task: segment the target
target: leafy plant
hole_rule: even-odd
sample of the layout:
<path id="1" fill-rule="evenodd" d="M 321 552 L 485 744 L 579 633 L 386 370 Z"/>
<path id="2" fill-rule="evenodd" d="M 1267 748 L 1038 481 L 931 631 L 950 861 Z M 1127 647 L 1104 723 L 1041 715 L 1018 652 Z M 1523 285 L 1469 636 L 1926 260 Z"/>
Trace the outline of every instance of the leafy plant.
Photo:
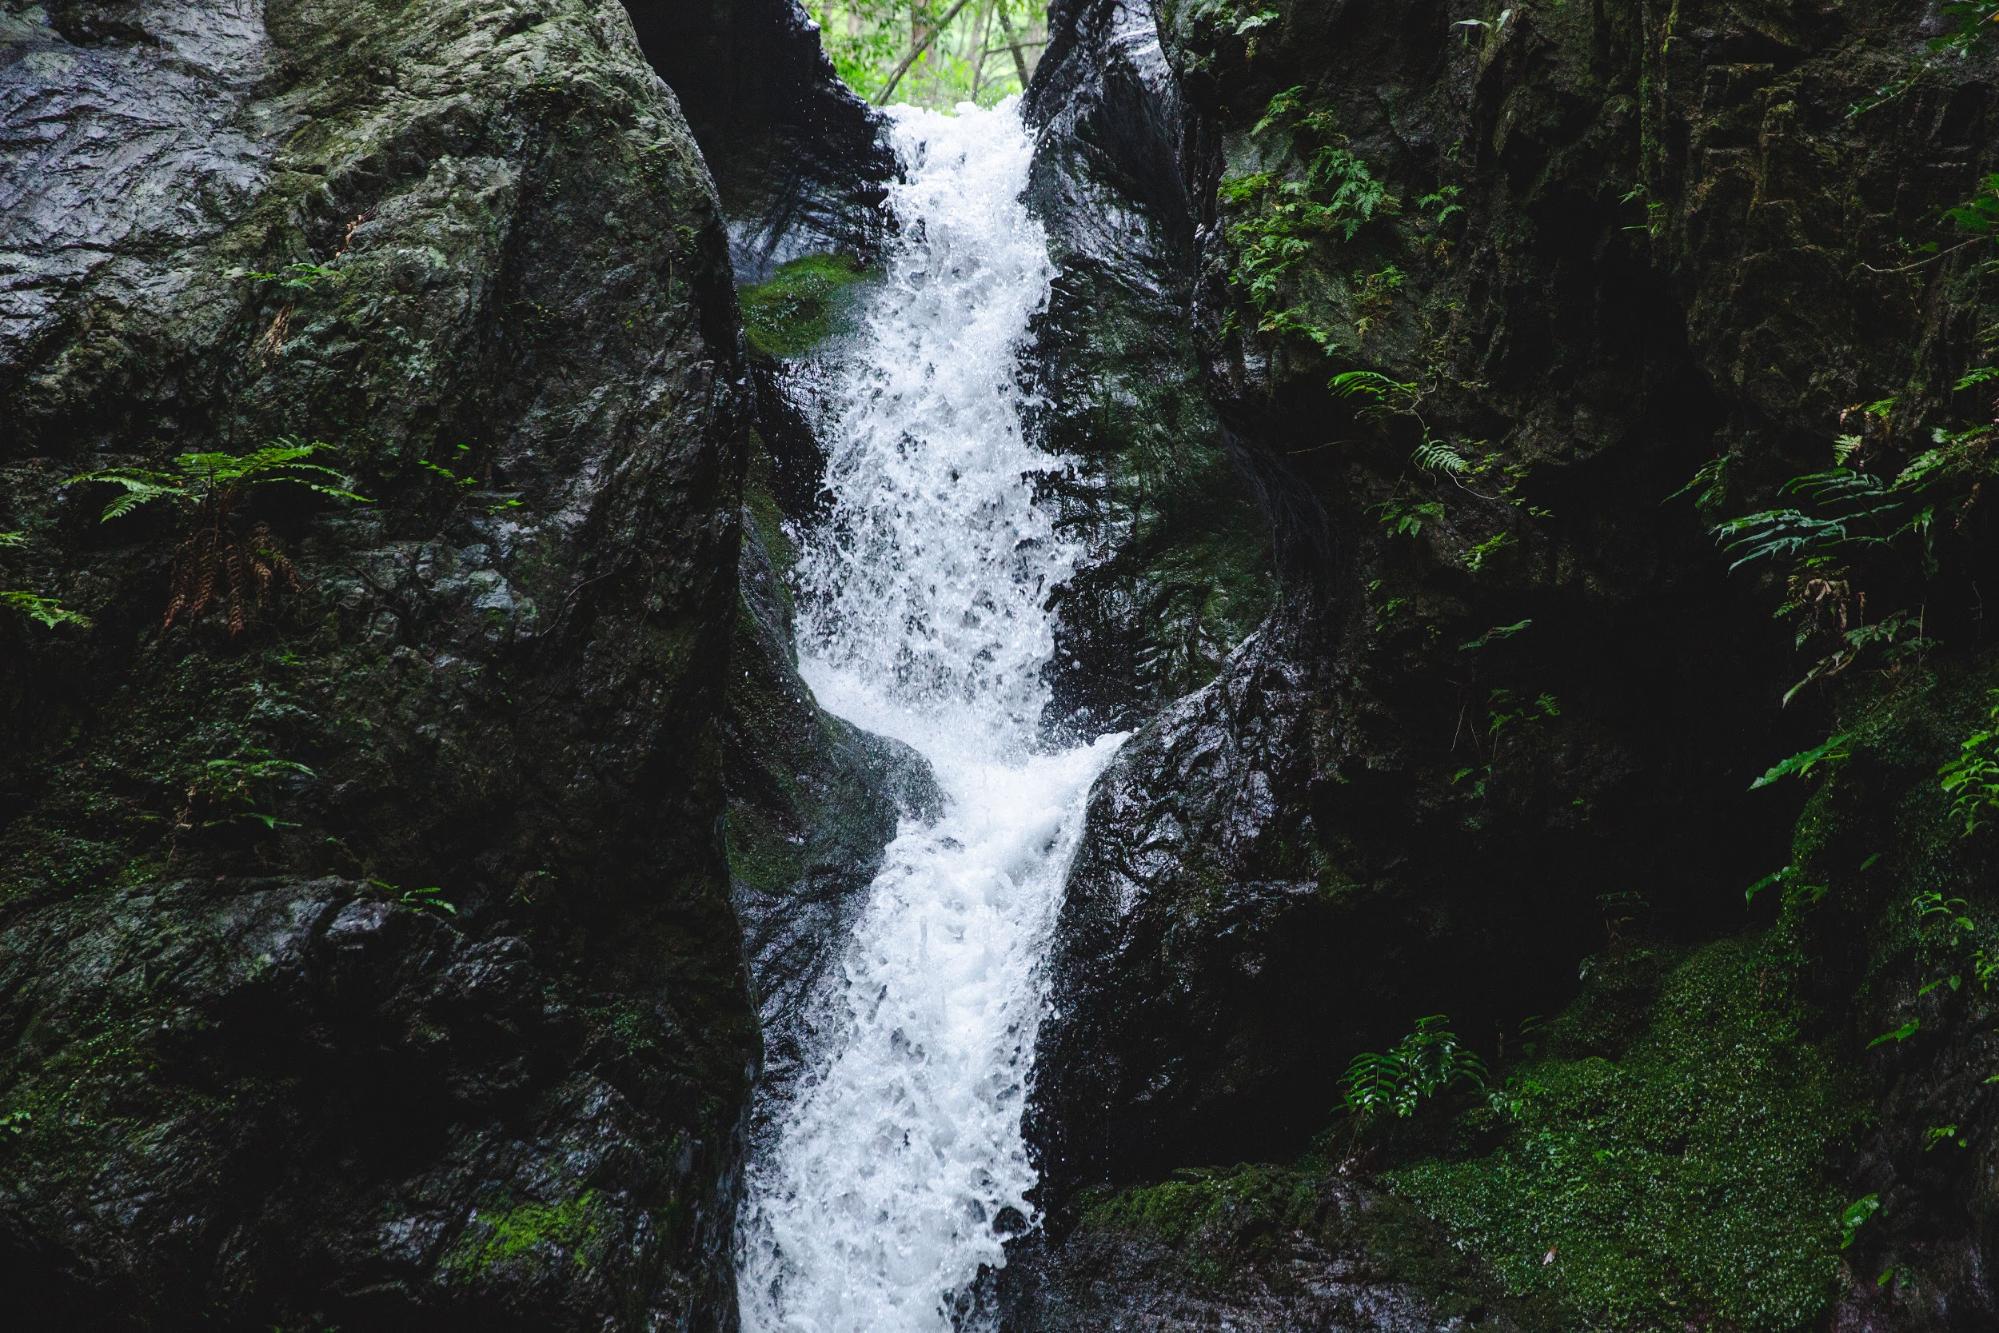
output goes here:
<path id="1" fill-rule="evenodd" d="M 17 1137 L 26 1133 L 33 1120 L 32 1114 L 24 1109 L 16 1108 L 0 1116 L 0 1132 L 10 1136 Z"/>
<path id="2" fill-rule="evenodd" d="M 182 618 L 192 621 L 214 606 L 225 610 L 230 637 L 242 634 L 252 613 L 263 608 L 279 587 L 295 592 L 302 586 L 297 570 L 264 521 L 252 519 L 243 512 L 250 498 L 265 487 L 288 486 L 345 503 L 369 503 L 339 471 L 316 460 L 335 446 L 286 435 L 248 453 L 192 452 L 176 455 L 168 468 L 121 467 L 92 471 L 69 478 L 67 485 L 108 485 L 118 490 L 102 512 L 102 522 L 112 522 L 149 506 L 167 505 L 185 517 L 190 526 L 175 550 L 162 629 L 169 629 Z"/>
<path id="3" fill-rule="evenodd" d="M 443 890 L 438 885 L 406 889 L 381 879 L 370 879 L 369 884 L 392 897 L 398 905 L 421 911 L 427 911 L 452 917 L 459 913 L 455 905 L 442 897 Z"/>
<path id="4" fill-rule="evenodd" d="M 1476 574 L 1482 570 L 1487 561 L 1504 549 L 1517 544 L 1517 538 L 1509 532 L 1501 532 L 1469 549 L 1465 556 L 1465 565 L 1468 571 Z"/>
<path id="5" fill-rule="evenodd" d="M 1022 91 L 1032 72 L 1035 53 L 1046 43 L 1046 0 L 840 0 L 807 0 L 807 8 L 818 24 L 820 41 L 840 77 L 864 98 L 880 103 L 894 98 L 944 110 L 968 100 L 986 106 Z"/>
<path id="6" fill-rule="evenodd" d="M 87 616 L 64 607 L 58 600 L 25 590 L 0 589 L 0 604 L 50 629 L 69 624 L 87 628 L 91 622 Z M 16 531 L 0 531 L 0 549 L 20 549 L 27 545 L 26 534 Z"/>
<path id="7" fill-rule="evenodd" d="M 285 290 L 312 292 L 322 283 L 337 281 L 341 275 L 340 270 L 324 264 L 295 262 L 275 271 L 252 271 L 243 276 L 257 282 L 274 284 Z"/>
<path id="8" fill-rule="evenodd" d="M 1367 370 L 1347 370 L 1334 375 L 1329 382 L 1330 389 L 1338 396 L 1363 400 L 1363 413 L 1382 415 L 1413 414 L 1419 396 L 1416 384 L 1395 380 L 1378 372 Z"/>
<path id="9" fill-rule="evenodd" d="M 1839 733 L 1817 746 L 1790 756 L 1774 765 L 1752 783 L 1749 789 L 1753 791 L 1767 787 L 1787 777 L 1806 778 L 1816 769 L 1822 766 L 1830 767 L 1846 759 L 1848 755 L 1845 745 L 1849 737 L 1848 733 Z"/>
<path id="10" fill-rule="evenodd" d="M 1330 111 L 1307 109 L 1304 87 L 1298 85 L 1275 94 L 1251 134 L 1258 138 L 1280 129 L 1290 136 L 1287 171 L 1267 170 L 1225 178 L 1217 194 L 1226 212 L 1233 215 L 1226 233 L 1236 257 L 1231 278 L 1258 313 L 1261 332 L 1303 336 L 1329 351 L 1336 341 L 1331 331 L 1308 322 L 1300 308 L 1285 301 L 1287 281 L 1323 240 L 1351 242 L 1374 217 L 1393 210 L 1397 202 L 1338 131 Z M 1357 293 L 1362 305 L 1377 307 L 1404 279 L 1392 264 L 1360 280 Z"/>
<path id="11" fill-rule="evenodd" d="M 1491 644 L 1509 639 L 1531 627 L 1534 621 L 1530 618 L 1509 625 L 1492 627 L 1473 639 L 1462 644 L 1459 649 L 1463 652 L 1475 652 L 1483 649 Z"/>
<path id="12" fill-rule="evenodd" d="M 1458 202 L 1462 194 L 1461 187 L 1454 185 L 1441 185 L 1437 191 L 1417 197 L 1416 208 L 1429 214 L 1433 222 L 1439 226 L 1465 211 L 1464 206 Z"/>
<path id="13" fill-rule="evenodd" d="M 1855 1200 L 1842 1209 L 1838 1220 L 1841 1236 L 1841 1250 L 1851 1247 L 1861 1227 L 1879 1211 L 1881 1203 L 1878 1193 L 1871 1193 Z"/>
<path id="14" fill-rule="evenodd" d="M 1962 823 L 1965 836 L 1972 835 L 1999 810 L 1999 691 L 1994 691 L 1986 726 L 1975 731 L 1960 744 L 1959 754 L 1939 769 L 1942 791 L 1950 798 L 1952 815 Z"/>
<path id="15" fill-rule="evenodd" d="M 1968 1148 L 1968 1138 L 1961 1133 L 1957 1123 L 1927 1127 L 1924 1132 L 1924 1151 L 1928 1152 L 1943 1144 L 1953 1144 L 1960 1149 Z"/>
<path id="16" fill-rule="evenodd" d="M 1344 1104 L 1362 1125 L 1388 1113 L 1404 1120 L 1414 1115 L 1422 1103 L 1456 1086 L 1482 1090 L 1488 1085 L 1484 1060 L 1464 1045 L 1448 1025 L 1448 1017 L 1440 1014 L 1419 1018 L 1413 1031 L 1385 1053 L 1364 1052 L 1353 1057 L 1344 1076 Z"/>
<path id="17" fill-rule="evenodd" d="M 335 447 L 323 441 L 308 441 L 285 435 L 250 453 L 193 452 L 176 455 L 169 469 L 115 468 L 92 471 L 69 478 L 64 485 L 107 484 L 123 491 L 106 505 L 100 520 L 108 523 L 154 503 L 167 502 L 184 509 L 199 510 L 235 500 L 254 488 L 281 484 L 297 486 L 322 495 L 349 502 L 368 503 L 368 499 L 347 489 L 348 479 L 337 470 L 311 460 Z"/>
<path id="18" fill-rule="evenodd" d="M 0 590 L 0 606 L 5 606 L 50 629 L 66 624 L 87 627 L 92 623 L 87 616 L 64 607 L 59 600 L 20 590 Z"/>
<path id="19" fill-rule="evenodd" d="M 1725 454 L 1712 459 L 1701 467 L 1685 486 L 1667 497 L 1668 501 L 1688 496 L 1697 510 L 1704 515 L 1712 514 L 1726 501 L 1728 492 L 1728 471 L 1731 465 L 1731 458 Z"/>
<path id="20" fill-rule="evenodd" d="M 277 787 L 287 779 L 317 779 L 316 771 L 301 763 L 275 755 L 265 748 L 250 748 L 233 757 L 218 757 L 205 760 L 189 782 L 173 828 L 176 841 L 182 833 L 237 823 L 260 825 L 267 833 L 295 825 L 277 815 Z"/>
<path id="21" fill-rule="evenodd" d="M 1441 522 L 1446 515 L 1442 503 L 1432 500 L 1412 500 L 1397 495 L 1375 506 L 1383 528 L 1392 536 L 1418 537 L 1426 522 Z"/>

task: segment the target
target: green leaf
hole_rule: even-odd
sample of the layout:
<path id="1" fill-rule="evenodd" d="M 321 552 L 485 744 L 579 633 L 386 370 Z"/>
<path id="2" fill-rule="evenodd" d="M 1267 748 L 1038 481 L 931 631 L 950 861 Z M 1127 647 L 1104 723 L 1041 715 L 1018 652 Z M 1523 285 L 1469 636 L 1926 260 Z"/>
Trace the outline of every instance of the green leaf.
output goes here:
<path id="1" fill-rule="evenodd" d="M 1787 777 L 1807 777 L 1819 765 L 1832 765 L 1847 759 L 1848 753 L 1843 747 L 1851 733 L 1839 733 L 1820 745 L 1786 758 L 1772 767 L 1752 783 L 1749 789 L 1753 791 L 1769 786 Z"/>
<path id="2" fill-rule="evenodd" d="M 1921 1029 L 1920 1019 L 1911 1019 L 1900 1027 L 1877 1036 L 1868 1043 L 1868 1050 L 1891 1042 L 1898 1043 L 1905 1041 Z"/>

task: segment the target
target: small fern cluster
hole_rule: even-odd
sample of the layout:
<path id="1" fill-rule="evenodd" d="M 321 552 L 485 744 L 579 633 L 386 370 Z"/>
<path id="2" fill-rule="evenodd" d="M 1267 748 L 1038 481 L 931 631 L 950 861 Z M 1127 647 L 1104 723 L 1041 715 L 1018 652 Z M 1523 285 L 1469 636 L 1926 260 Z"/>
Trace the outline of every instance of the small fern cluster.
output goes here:
<path id="1" fill-rule="evenodd" d="M 68 484 L 110 485 L 119 491 L 102 511 L 101 521 L 111 522 L 153 505 L 166 505 L 181 513 L 190 525 L 175 549 L 162 628 L 197 619 L 213 607 L 224 611 L 229 637 L 239 636 L 280 590 L 297 592 L 303 584 L 298 571 L 266 522 L 243 512 L 256 491 L 281 484 L 345 503 L 367 503 L 340 471 L 315 460 L 334 446 L 287 435 L 247 453 L 193 452 L 176 455 L 168 469 L 125 467 L 92 471 L 70 478 Z"/>
<path id="2" fill-rule="evenodd" d="M 1218 194 L 1225 209 L 1237 215 L 1226 232 L 1236 257 L 1232 279 L 1258 313 L 1261 332 L 1300 335 L 1330 351 L 1333 334 L 1310 323 L 1300 307 L 1285 303 L 1284 288 L 1295 271 L 1323 240 L 1352 241 L 1374 217 L 1394 210 L 1396 201 L 1362 159 L 1349 148 L 1328 110 L 1305 110 L 1303 86 L 1277 93 L 1251 134 L 1260 138 L 1276 130 L 1287 131 L 1299 168 L 1294 175 L 1267 170 L 1225 179 Z M 1378 302 L 1401 283 L 1401 273 L 1391 267 L 1375 274 L 1371 297 Z"/>
<path id="3" fill-rule="evenodd" d="M 1893 585 L 1921 582 L 1940 570 L 1939 540 L 1947 534 L 1968 535 L 1986 483 L 1999 477 L 1999 426 L 1988 424 L 1964 430 L 1932 432 L 1932 446 L 1892 470 L 1864 465 L 1862 436 L 1843 435 L 1836 441 L 1834 467 L 1792 478 L 1779 491 L 1788 503 L 1722 521 L 1712 531 L 1734 571 L 1769 561 L 1785 569 L 1786 595 L 1777 615 L 1795 622 L 1797 647 L 1818 652 L 1808 672 L 1783 696 L 1786 702 L 1812 683 L 1838 676 L 1870 653 L 1889 663 L 1930 648 L 1922 608 L 1896 607 L 1884 614 L 1869 605 L 1870 590 L 1878 595 Z M 1695 492 L 1697 505 L 1721 492 L 1723 472 L 1706 470 L 1681 493 Z M 1890 400 L 1863 409 L 1875 422 L 1884 422 L 1894 405 Z M 1983 382 L 1979 371 L 1964 377 L 1958 387 L 1966 390 Z"/>
<path id="4" fill-rule="evenodd" d="M 1478 1054 L 1465 1046 L 1451 1029 L 1446 1015 L 1437 1014 L 1418 1018 L 1415 1029 L 1385 1053 L 1364 1052 L 1354 1057 L 1344 1075 L 1346 1109 L 1363 1125 L 1388 1114 L 1401 1119 L 1412 1117 L 1423 1103 L 1457 1086 L 1482 1091 L 1487 1085 L 1487 1068 Z"/>
<path id="5" fill-rule="evenodd" d="M 49 629 L 54 629 L 65 624 L 86 627 L 90 624 L 88 617 L 64 607 L 59 600 L 24 589 L 0 589 L 0 606 L 12 611 Z M 26 534 L 15 531 L 0 531 L 0 549 L 18 549 L 27 546 Z"/>
<path id="6" fill-rule="evenodd" d="M 1999 691 L 1995 691 L 1986 726 L 1978 729 L 1960 743 L 1960 753 L 1940 768 L 1942 791 L 1950 798 L 1952 814 L 1961 822 L 1965 836 L 1969 836 L 1999 815 Z"/>

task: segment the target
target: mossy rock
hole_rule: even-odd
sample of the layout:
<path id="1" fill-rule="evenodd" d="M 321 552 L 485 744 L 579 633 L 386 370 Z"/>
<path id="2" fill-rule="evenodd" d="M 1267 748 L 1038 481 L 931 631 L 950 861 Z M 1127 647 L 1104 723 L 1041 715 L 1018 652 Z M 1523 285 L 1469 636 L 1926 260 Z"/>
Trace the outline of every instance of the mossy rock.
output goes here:
<path id="1" fill-rule="evenodd" d="M 738 290 L 746 339 L 755 351 L 775 358 L 796 358 L 810 353 L 831 337 L 843 331 L 852 306 L 853 289 L 866 277 L 866 271 L 854 260 L 841 254 L 809 255 L 781 265 L 767 281 Z"/>
<path id="2" fill-rule="evenodd" d="M 1387 1180 L 1488 1262 L 1511 1295 L 1545 1302 L 1563 1328 L 1648 1329 L 1689 1326 L 1784 1331 L 1811 1327 L 1837 1294 L 1840 1194 L 1828 1180 L 1827 1163 L 1857 1123 L 1857 1101 L 1825 1052 L 1802 1036 L 1786 973 L 1761 938 L 1713 943 L 1691 954 L 1664 977 L 1645 1029 L 1620 1057 L 1543 1058 L 1520 1067 L 1494 1101 L 1505 1137 L 1483 1156 L 1418 1161 L 1387 1173 Z M 1596 1030 L 1567 1032 L 1565 1018 L 1556 1027 L 1586 1046 L 1604 1040 Z"/>
<path id="3" fill-rule="evenodd" d="M 586 1190 L 574 1197 L 553 1203 L 528 1202 L 477 1215 L 475 1221 L 441 1265 L 446 1273 L 464 1280 L 474 1280 L 496 1267 L 559 1262 L 565 1258 L 576 1267 L 589 1267 L 614 1229 L 596 1190 Z"/>

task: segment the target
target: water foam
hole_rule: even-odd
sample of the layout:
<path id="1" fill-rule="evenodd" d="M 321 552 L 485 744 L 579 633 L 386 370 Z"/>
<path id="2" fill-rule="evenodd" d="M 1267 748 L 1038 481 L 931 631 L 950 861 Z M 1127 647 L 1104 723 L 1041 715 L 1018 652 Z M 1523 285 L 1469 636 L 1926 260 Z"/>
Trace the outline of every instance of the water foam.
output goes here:
<path id="1" fill-rule="evenodd" d="M 854 337 L 830 366 L 821 417 L 832 509 L 798 565 L 800 669 L 825 709 L 911 744 L 932 763 L 947 804 L 934 824 L 906 823 L 889 849 L 845 954 L 819 1040 L 820 1068 L 772 1118 L 773 1132 L 754 1150 L 740 1225 L 739 1291 L 747 1330 L 876 1333 L 951 1328 L 955 1304 L 984 1267 L 1003 1264 L 1004 1232 L 1031 1221 L 1034 1172 L 1021 1132 L 1034 1040 L 1045 1001 L 1044 964 L 1089 788 L 1123 738 L 1051 753 L 1039 741 L 1054 629 L 1045 603 L 1083 554 L 1037 500 L 1037 478 L 1064 464 L 1034 448 L 1022 429 L 1018 364 L 1032 317 L 1046 304 L 1052 273 L 1044 234 L 1023 203 L 1032 143 L 1012 104 L 948 116 L 902 107 L 891 112 L 891 137 L 906 174 L 890 195 L 901 233 Z"/>

